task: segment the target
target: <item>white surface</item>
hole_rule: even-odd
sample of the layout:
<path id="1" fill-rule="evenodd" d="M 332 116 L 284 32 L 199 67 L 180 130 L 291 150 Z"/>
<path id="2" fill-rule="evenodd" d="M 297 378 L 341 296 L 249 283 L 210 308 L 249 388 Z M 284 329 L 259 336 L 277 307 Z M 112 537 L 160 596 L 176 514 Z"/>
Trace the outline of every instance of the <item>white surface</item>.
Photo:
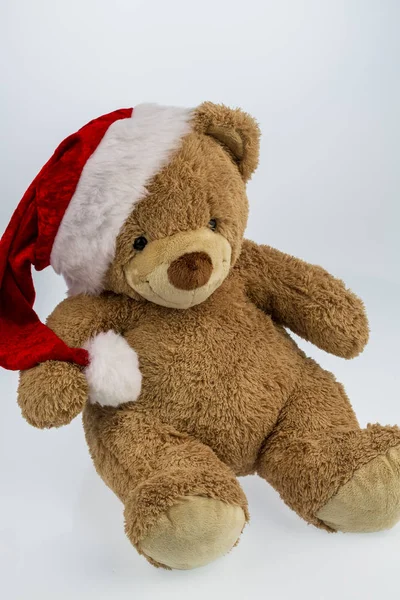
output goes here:
<path id="1" fill-rule="evenodd" d="M 263 132 L 261 166 L 249 187 L 252 209 L 247 236 L 320 264 L 340 276 L 365 299 L 372 327 L 371 343 L 361 357 L 348 363 L 309 348 L 311 352 L 345 384 L 361 422 L 400 423 L 399 372 L 399 148 L 399 3 L 395 0 L 227 1 L 206 0 L 196 3 L 173 0 L 168 2 L 77 0 L 3 0 L 0 13 L 2 72 L 0 159 L 1 163 L 0 229 L 4 228 L 22 193 L 60 140 L 93 117 L 113 109 L 146 101 L 189 106 L 206 99 L 242 106 L 259 119 Z M 93 599 L 249 598 L 327 600 L 375 600 L 398 597 L 400 527 L 385 533 L 362 535 L 330 535 L 305 524 L 281 502 L 267 484 L 253 477 L 243 480 L 253 518 L 238 547 L 226 558 L 194 572 L 165 572 L 152 568 L 132 550 L 122 530 L 122 506 L 96 475 L 87 452 L 79 419 L 65 429 L 41 432 L 30 427 L 21 419 L 15 400 L 17 375 L 3 370 L 0 376 L 2 415 L 0 423 L 0 596 L 6 600 Z M 38 312 L 44 317 L 63 296 L 65 285 L 50 271 L 37 276 Z"/>

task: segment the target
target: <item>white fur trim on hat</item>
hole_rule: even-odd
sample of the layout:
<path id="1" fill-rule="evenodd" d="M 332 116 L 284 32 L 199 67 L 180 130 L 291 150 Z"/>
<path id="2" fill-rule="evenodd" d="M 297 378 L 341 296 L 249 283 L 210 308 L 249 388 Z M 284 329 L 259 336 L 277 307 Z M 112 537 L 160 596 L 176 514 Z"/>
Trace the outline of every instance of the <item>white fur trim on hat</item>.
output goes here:
<path id="1" fill-rule="evenodd" d="M 89 387 L 89 396 L 90 402 L 99 404 L 103 406 L 111 406 L 115 407 L 126 402 L 135 401 L 140 394 L 142 378 L 137 355 L 135 351 L 122 336 L 111 331 L 99 334 L 87 342 L 85 346 L 89 353 L 90 362 L 85 372 Z"/>
<path id="2" fill-rule="evenodd" d="M 153 104 L 142 104 L 135 107 L 131 118 L 117 120 L 110 126 L 99 145 L 84 167 L 76 189 L 63 218 L 54 242 L 50 262 L 56 272 L 64 276 L 71 295 L 82 293 L 97 293 L 101 291 L 103 278 L 114 257 L 117 235 L 136 204 L 146 195 L 146 185 L 169 161 L 173 152 L 179 148 L 181 138 L 191 131 L 190 121 L 192 116 L 192 109 L 160 106 Z"/>

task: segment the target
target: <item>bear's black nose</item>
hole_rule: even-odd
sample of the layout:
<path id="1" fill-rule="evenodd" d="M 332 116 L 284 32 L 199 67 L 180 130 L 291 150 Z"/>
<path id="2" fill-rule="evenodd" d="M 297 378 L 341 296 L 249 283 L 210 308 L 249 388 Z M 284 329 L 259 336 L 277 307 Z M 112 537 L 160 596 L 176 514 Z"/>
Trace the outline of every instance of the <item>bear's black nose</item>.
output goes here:
<path id="1" fill-rule="evenodd" d="M 204 252 L 191 252 L 183 255 L 171 263 L 167 272 L 170 283 L 179 289 L 186 290 L 193 290 L 204 285 L 209 281 L 213 268 L 212 262 L 210 256 Z"/>

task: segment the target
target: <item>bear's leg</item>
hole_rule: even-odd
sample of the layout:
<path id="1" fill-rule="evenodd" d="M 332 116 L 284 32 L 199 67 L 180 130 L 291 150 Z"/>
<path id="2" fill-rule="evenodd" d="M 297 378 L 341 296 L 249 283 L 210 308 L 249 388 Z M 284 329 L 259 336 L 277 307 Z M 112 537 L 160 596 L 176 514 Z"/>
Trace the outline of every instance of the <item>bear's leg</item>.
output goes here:
<path id="1" fill-rule="evenodd" d="M 396 427 L 385 427 L 378 425 L 370 425 L 365 429 L 360 428 L 342 385 L 336 382 L 333 375 L 323 370 L 310 358 L 307 362 L 303 379 L 283 410 L 272 434 L 266 441 L 258 461 L 257 470 L 280 494 L 284 501 L 307 521 L 325 529 L 337 531 L 368 532 L 391 528 L 400 520 L 400 429 Z"/>
<path id="2" fill-rule="evenodd" d="M 131 542 L 152 564 L 169 568 L 188 569 L 204 565 L 229 551 L 237 542 L 248 516 L 246 498 L 233 472 L 219 460 L 211 449 L 186 434 L 181 433 L 138 410 L 136 406 L 126 406 L 119 408 L 103 407 L 87 404 L 83 416 L 86 437 L 96 469 L 108 486 L 119 496 L 125 507 L 125 530 Z"/>

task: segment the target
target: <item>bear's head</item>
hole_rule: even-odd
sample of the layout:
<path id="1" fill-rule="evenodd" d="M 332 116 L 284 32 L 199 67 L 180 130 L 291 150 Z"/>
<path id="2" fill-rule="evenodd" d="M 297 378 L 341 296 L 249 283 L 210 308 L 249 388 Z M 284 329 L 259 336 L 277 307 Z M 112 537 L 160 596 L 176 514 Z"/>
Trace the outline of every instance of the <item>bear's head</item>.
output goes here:
<path id="1" fill-rule="evenodd" d="M 119 232 L 114 258 L 106 274 L 103 288 L 118 293 L 122 293 L 137 299 L 142 298 L 167 307 L 185 309 L 204 301 L 221 285 L 238 257 L 247 221 L 248 209 L 246 183 L 257 166 L 259 150 L 259 129 L 254 119 L 240 110 L 205 102 L 191 114 L 190 132 L 183 136 L 167 163 L 147 184 L 144 196 L 135 207 Z"/>
<path id="2" fill-rule="evenodd" d="M 248 210 L 245 185 L 258 163 L 259 130 L 255 121 L 245 112 L 205 102 L 196 109 L 143 104 L 130 108 L 122 108 L 92 120 L 62 142 L 25 192 L 0 242 L 1 326 L 5 343 L 0 345 L 0 364 L 11 369 L 27 369 L 50 358 L 87 365 L 87 350 L 69 347 L 41 322 L 33 309 L 35 294 L 31 269 L 42 270 L 50 265 L 66 279 L 69 295 L 97 295 L 108 291 L 171 308 L 186 309 L 205 301 L 223 282 L 240 254 Z"/>

